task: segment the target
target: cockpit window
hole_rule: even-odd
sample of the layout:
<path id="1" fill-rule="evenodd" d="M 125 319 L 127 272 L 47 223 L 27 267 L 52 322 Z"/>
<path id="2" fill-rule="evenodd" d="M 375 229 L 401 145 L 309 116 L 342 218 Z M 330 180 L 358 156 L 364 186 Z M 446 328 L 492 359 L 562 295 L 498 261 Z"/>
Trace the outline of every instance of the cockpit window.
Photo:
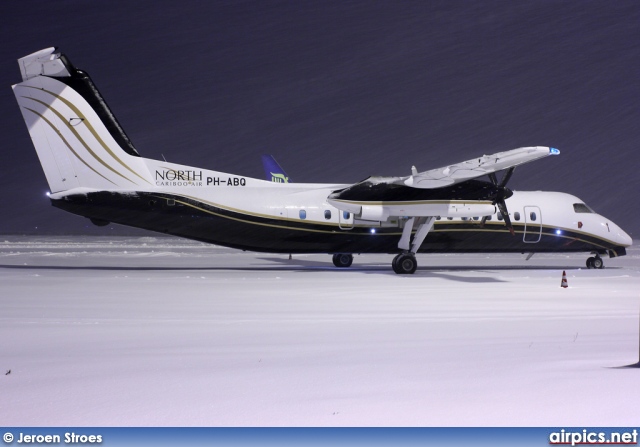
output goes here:
<path id="1" fill-rule="evenodd" d="M 594 213 L 594 211 L 584 203 L 575 203 L 574 205 L 573 203 L 574 212 L 577 213 Z"/>

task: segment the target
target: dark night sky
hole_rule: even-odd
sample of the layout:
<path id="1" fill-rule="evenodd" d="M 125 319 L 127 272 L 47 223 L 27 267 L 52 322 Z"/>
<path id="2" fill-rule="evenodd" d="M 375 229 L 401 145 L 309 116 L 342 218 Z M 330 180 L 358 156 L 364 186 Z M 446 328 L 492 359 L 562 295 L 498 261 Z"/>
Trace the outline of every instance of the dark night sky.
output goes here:
<path id="1" fill-rule="evenodd" d="M 261 153 L 272 153 L 296 181 L 353 183 L 370 175 L 408 175 L 413 164 L 423 171 L 486 154 L 524 146 L 541 145 L 557 147 L 563 154 L 518 168 L 509 186 L 518 190 L 549 190 L 573 193 L 637 238 L 640 233 L 639 189 L 640 94 L 640 1 L 627 1 L 316 1 L 142 1 L 130 2 L 66 0 L 33 2 L 2 1 L 0 39 L 0 132 L 2 136 L 0 185 L 5 211 L 0 221 L 0 233 L 57 233 L 124 234 L 132 230 L 93 227 L 87 220 L 52 208 L 46 196 L 47 184 L 9 85 L 20 82 L 17 58 L 49 46 L 57 46 L 80 68 L 88 71 L 142 156 L 194 166 L 262 178 Z"/>

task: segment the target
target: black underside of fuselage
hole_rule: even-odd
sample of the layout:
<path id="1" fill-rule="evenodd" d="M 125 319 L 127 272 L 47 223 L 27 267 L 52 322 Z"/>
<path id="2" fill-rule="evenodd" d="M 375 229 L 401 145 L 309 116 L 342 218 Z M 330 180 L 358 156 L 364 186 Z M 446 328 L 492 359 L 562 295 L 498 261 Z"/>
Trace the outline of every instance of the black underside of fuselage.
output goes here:
<path id="1" fill-rule="evenodd" d="M 62 199 L 52 201 L 52 205 L 63 210 L 101 222 L 110 222 L 233 248 L 260 252 L 287 253 L 399 253 L 398 244 L 402 230 L 397 227 L 381 227 L 373 221 L 371 226 L 357 226 L 349 230 L 340 229 L 337 225 L 321 224 L 291 219 L 287 220 L 239 213 L 216 207 L 182 196 L 159 193 L 127 193 L 98 192 L 67 196 Z M 615 256 L 624 254 L 624 249 L 584 233 L 562 229 L 562 235 L 556 234 L 557 228 L 543 225 L 539 241 L 534 243 L 523 242 L 525 237 L 531 240 L 536 239 L 541 227 L 536 227 L 535 232 L 524 235 L 525 229 L 523 223 L 513 222 L 516 235 L 512 236 L 501 221 L 488 221 L 482 229 L 479 221 L 454 221 L 442 220 L 436 222 L 434 229 L 429 233 L 419 252 L 443 252 L 462 253 L 485 252 L 605 252 L 612 249 Z"/>

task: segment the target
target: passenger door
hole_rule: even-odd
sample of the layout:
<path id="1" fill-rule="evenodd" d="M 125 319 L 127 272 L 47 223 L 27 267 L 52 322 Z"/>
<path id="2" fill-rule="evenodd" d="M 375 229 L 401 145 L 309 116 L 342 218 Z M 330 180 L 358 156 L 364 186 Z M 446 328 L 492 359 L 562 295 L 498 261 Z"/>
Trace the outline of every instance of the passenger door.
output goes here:
<path id="1" fill-rule="evenodd" d="M 338 210 L 339 216 L 339 228 L 343 230 L 350 230 L 353 228 L 354 224 L 354 218 L 353 213 L 347 212 L 349 211 Z"/>
<path id="2" fill-rule="evenodd" d="M 542 222 L 542 218 L 540 208 L 536 206 L 525 206 L 524 208 L 525 226 L 523 238 L 523 242 L 528 243 L 535 243 L 539 242 L 541 238 Z"/>

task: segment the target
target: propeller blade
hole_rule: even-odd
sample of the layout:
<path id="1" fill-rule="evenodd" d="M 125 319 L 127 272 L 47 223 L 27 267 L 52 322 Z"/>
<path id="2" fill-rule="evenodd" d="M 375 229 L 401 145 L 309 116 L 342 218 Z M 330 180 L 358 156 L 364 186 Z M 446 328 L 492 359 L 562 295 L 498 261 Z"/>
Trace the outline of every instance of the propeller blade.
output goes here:
<path id="1" fill-rule="evenodd" d="M 488 175 L 488 176 L 492 183 L 497 186 L 498 184 L 497 178 L 494 172 L 493 172 Z"/>
<path id="2" fill-rule="evenodd" d="M 515 167 L 510 167 L 504 175 L 499 185 L 500 187 L 504 187 L 510 179 L 515 169 Z"/>
<path id="3" fill-rule="evenodd" d="M 490 216 L 484 216 L 481 221 L 480 226 L 482 228 L 483 228 L 486 222 Z"/>
<path id="4" fill-rule="evenodd" d="M 515 232 L 513 228 L 505 202 L 501 200 L 497 202 L 497 205 L 504 219 L 505 223 L 505 224 L 509 230 L 512 236 L 515 236 Z"/>

